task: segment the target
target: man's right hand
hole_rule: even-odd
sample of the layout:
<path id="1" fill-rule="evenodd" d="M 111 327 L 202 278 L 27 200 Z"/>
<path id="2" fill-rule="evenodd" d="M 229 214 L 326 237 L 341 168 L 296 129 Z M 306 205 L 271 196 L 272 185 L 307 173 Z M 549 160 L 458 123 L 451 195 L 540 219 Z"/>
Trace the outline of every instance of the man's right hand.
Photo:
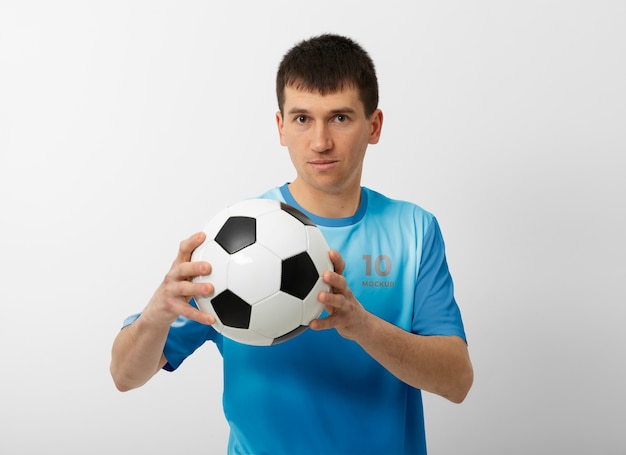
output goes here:
<path id="1" fill-rule="evenodd" d="M 165 278 L 138 318 L 119 332 L 113 343 L 110 371 L 116 387 L 121 391 L 131 390 L 144 384 L 168 362 L 163 353 L 170 326 L 180 315 L 204 324 L 213 324 L 216 320 L 209 314 L 201 311 L 188 303 L 193 296 L 211 295 L 215 289 L 211 283 L 195 283 L 191 280 L 197 276 L 208 275 L 211 270 L 211 265 L 205 261 L 191 262 L 191 254 L 205 239 L 205 234 L 200 232 L 181 242 L 177 256 Z"/>
<path id="2" fill-rule="evenodd" d="M 142 316 L 147 323 L 162 326 L 169 326 L 180 315 L 203 324 L 211 324 L 215 323 L 215 318 L 206 312 L 201 311 L 189 304 L 189 300 L 194 296 L 206 296 L 212 294 L 215 288 L 209 283 L 195 283 L 191 281 L 196 276 L 208 275 L 211 271 L 211 264 L 203 261 L 190 262 L 192 253 L 207 237 L 203 232 L 199 232 L 180 243 L 178 254 L 165 278 L 143 311 Z"/>

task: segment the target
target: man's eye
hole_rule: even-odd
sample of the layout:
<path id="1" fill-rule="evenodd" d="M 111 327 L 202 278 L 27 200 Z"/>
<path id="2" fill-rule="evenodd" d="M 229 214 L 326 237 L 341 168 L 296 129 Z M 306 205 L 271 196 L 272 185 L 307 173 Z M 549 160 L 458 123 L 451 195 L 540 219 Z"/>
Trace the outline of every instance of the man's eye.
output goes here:
<path id="1" fill-rule="evenodd" d="M 301 124 L 306 123 L 307 119 L 305 116 L 299 116 L 297 117 L 296 118 L 296 122 Z"/>
<path id="2" fill-rule="evenodd" d="M 340 123 L 346 122 L 348 120 L 347 116 L 343 115 L 344 114 L 340 114 L 336 116 L 336 121 Z"/>

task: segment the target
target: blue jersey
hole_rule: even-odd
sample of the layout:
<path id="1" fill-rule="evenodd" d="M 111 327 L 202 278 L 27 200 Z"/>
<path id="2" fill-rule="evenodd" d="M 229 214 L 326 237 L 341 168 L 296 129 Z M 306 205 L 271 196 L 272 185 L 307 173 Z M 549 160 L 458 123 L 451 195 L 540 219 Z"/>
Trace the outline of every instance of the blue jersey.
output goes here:
<path id="1" fill-rule="evenodd" d="M 180 317 L 172 326 L 164 351 L 168 370 L 176 369 L 184 359 L 207 340 L 214 340 L 223 357 L 224 381 L 223 401 L 225 416 L 230 426 L 229 453 L 262 455 L 426 454 L 421 392 L 397 379 L 354 342 L 343 338 L 334 330 L 314 331 L 308 330 L 291 340 L 271 347 L 262 347 L 243 345 L 221 336 L 213 328 Z M 421 335 L 454 335 L 465 339 L 463 324 L 453 293 L 453 284 L 447 265 L 441 232 L 433 215 L 414 204 L 390 199 L 363 187 L 360 207 L 354 216 L 346 218 L 323 218 L 305 211 L 292 196 L 285 185 L 267 192 L 261 197 L 281 200 L 303 211 L 320 227 L 330 247 L 339 251 L 346 262 L 345 276 L 354 295 L 367 310 L 402 329 Z"/>

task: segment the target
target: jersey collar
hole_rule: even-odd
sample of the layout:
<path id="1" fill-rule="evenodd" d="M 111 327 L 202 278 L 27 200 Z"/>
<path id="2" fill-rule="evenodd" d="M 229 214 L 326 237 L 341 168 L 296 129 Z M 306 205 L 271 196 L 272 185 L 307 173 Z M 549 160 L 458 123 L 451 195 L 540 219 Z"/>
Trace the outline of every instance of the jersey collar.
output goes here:
<path id="1" fill-rule="evenodd" d="M 289 181 L 280 187 L 280 191 L 286 203 L 296 208 L 309 217 L 313 222 L 319 226 L 332 227 L 341 227 L 353 225 L 359 222 L 364 217 L 367 207 L 367 191 L 363 188 L 361 188 L 361 199 L 359 207 L 356 213 L 350 217 L 336 218 L 327 218 L 316 215 L 306 210 L 299 205 L 292 195 L 288 187 Z"/>

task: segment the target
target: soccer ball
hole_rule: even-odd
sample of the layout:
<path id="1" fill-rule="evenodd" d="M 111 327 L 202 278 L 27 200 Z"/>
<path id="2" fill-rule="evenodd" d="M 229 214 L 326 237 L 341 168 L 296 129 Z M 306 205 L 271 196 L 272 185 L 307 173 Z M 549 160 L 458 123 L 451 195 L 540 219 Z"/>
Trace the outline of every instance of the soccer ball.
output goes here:
<path id="1" fill-rule="evenodd" d="M 293 338 L 306 330 L 311 320 L 318 318 L 324 308 L 317 298 L 318 292 L 330 289 L 321 279 L 322 272 L 334 269 L 328 255 L 329 248 L 319 228 L 305 215 L 296 209 L 282 202 L 266 199 L 249 199 L 237 203 L 226 208 L 213 217 L 205 227 L 206 240 L 193 251 L 191 261 L 207 261 L 213 266 L 210 275 L 195 277 L 193 282 L 211 282 L 216 290 L 211 296 L 194 296 L 199 309 L 213 315 L 217 319 L 214 328 L 226 337 L 244 344 L 262 346 L 274 345 Z"/>

